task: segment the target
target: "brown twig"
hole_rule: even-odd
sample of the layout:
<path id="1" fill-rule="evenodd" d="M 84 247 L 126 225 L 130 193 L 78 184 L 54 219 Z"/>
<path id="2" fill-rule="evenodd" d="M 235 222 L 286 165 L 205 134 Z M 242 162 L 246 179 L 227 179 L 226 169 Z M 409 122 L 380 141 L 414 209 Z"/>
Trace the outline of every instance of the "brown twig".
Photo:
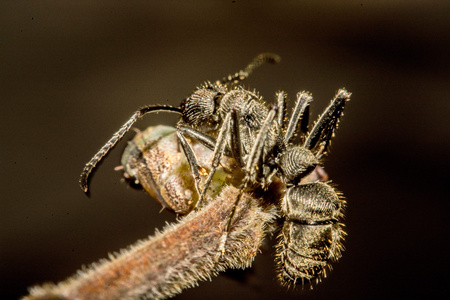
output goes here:
<path id="1" fill-rule="evenodd" d="M 49 283 L 31 288 L 30 294 L 22 300 L 79 299 L 164 299 L 180 293 L 183 289 L 197 285 L 199 281 L 206 280 L 229 268 L 244 268 L 250 266 L 259 248 L 268 225 L 276 215 L 272 208 L 263 210 L 258 200 L 245 194 L 236 209 L 227 238 L 224 255 L 220 255 L 218 247 L 226 225 L 235 199 L 239 191 L 231 185 L 222 191 L 221 195 L 202 209 L 183 218 L 176 224 L 168 225 L 164 230 L 121 251 L 97 263 L 56 285 Z"/>

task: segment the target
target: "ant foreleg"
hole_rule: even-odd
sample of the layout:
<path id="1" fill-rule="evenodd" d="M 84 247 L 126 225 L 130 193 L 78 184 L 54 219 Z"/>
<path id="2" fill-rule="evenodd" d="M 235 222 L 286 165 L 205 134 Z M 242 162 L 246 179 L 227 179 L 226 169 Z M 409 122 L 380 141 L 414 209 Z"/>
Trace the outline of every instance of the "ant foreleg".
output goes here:
<path id="1" fill-rule="evenodd" d="M 224 233 L 221 238 L 218 251 L 223 255 L 225 250 L 225 245 L 230 228 L 231 222 L 237 207 L 246 187 L 247 187 L 250 181 L 254 179 L 252 170 L 257 170 L 261 162 L 264 146 L 266 140 L 268 136 L 268 132 L 272 124 L 277 112 L 277 108 L 273 107 L 270 111 L 265 120 L 258 134 L 254 145 L 253 145 L 251 153 L 247 159 L 247 163 L 245 169 L 246 174 L 242 183 L 239 189 L 239 193 L 236 199 L 230 212 L 229 218 L 225 228 Z"/>

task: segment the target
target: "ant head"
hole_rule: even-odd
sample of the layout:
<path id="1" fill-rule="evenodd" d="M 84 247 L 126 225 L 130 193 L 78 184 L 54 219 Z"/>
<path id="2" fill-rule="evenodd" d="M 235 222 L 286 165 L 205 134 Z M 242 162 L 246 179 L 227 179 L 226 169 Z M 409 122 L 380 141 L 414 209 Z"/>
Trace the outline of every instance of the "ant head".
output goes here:
<path id="1" fill-rule="evenodd" d="M 218 118 L 216 111 L 220 104 L 221 97 L 227 92 L 227 88 L 220 84 L 212 84 L 208 82 L 196 90 L 187 98 L 181 103 L 182 117 L 183 122 L 195 128 L 200 127 L 207 126 L 217 122 Z"/>

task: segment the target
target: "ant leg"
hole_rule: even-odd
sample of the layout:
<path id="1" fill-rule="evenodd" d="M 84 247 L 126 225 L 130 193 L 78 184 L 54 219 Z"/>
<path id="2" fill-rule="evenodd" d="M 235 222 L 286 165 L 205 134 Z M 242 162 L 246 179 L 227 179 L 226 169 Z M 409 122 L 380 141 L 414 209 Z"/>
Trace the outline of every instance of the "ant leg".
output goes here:
<path id="1" fill-rule="evenodd" d="M 199 171 L 201 167 L 199 166 L 198 161 L 190 145 L 187 141 L 183 133 L 184 133 L 182 128 L 178 127 L 177 130 L 177 135 L 180 142 L 180 144 L 188 162 L 192 172 L 195 182 L 195 186 L 197 194 L 200 195 L 200 182 L 201 180 L 200 175 L 200 171 Z"/>
<path id="2" fill-rule="evenodd" d="M 190 137 L 194 139 L 201 144 L 212 151 L 214 151 L 216 147 L 216 142 L 214 138 L 193 128 L 184 126 L 179 126 L 178 129 L 182 134 Z M 231 157 L 232 153 L 226 148 L 224 154 L 227 156 Z"/>
<path id="3" fill-rule="evenodd" d="M 229 74 L 226 78 L 225 76 L 221 81 L 217 81 L 217 83 L 225 84 L 226 85 L 231 84 L 235 84 L 246 79 L 253 71 L 255 69 L 260 66 L 264 63 L 269 63 L 273 64 L 277 63 L 282 59 L 277 54 L 269 53 L 261 53 L 252 60 L 252 62 L 243 69 L 233 75 Z"/>
<path id="4" fill-rule="evenodd" d="M 219 166 L 220 160 L 225 151 L 226 144 L 228 133 L 229 135 L 230 127 L 231 111 L 226 116 L 221 127 L 217 138 L 216 145 L 213 155 L 213 160 L 211 164 L 211 170 L 207 178 L 202 191 L 199 199 L 196 205 L 196 208 L 201 207 L 204 198 L 217 168 Z"/>
<path id="5" fill-rule="evenodd" d="M 234 157 L 237 163 L 243 168 L 244 164 L 242 154 L 241 142 L 240 138 L 237 115 L 235 110 L 230 111 L 231 117 L 228 122 L 226 118 L 224 123 L 229 123 L 228 127 L 223 127 L 224 132 L 223 139 L 219 136 L 218 138 L 219 144 L 221 140 L 226 141 L 226 130 L 231 130 L 230 139 L 230 144 L 231 152 L 225 147 L 213 155 L 213 162 L 211 167 L 211 171 L 205 184 L 203 187 L 203 191 L 200 195 L 200 202 L 203 201 L 204 196 L 206 193 L 212 179 L 218 166 L 220 159 L 223 155 L 230 157 Z M 185 135 L 190 136 L 211 150 L 214 151 L 219 148 L 213 138 L 193 128 L 183 126 L 179 126 L 178 129 L 177 134 L 180 139 L 183 150 L 193 172 L 196 183 L 197 193 L 200 189 L 199 186 L 200 180 L 199 167 L 198 162 L 190 146 L 185 139 Z"/>
<path id="6" fill-rule="evenodd" d="M 144 107 L 135 112 L 127 122 L 121 126 L 121 127 L 110 139 L 94 156 L 85 166 L 80 176 L 79 182 L 82 190 L 86 193 L 88 193 L 89 183 L 89 177 L 92 171 L 95 167 L 102 159 L 122 138 L 130 129 L 132 125 L 146 114 L 164 111 L 169 112 L 182 114 L 181 108 L 165 105 L 153 105 Z"/>
<path id="7" fill-rule="evenodd" d="M 277 103 L 278 110 L 277 121 L 278 127 L 281 129 L 283 129 L 284 125 L 285 124 L 284 119 L 286 115 L 286 102 L 287 96 L 286 92 L 282 91 L 280 91 L 276 93 Z"/>
<path id="8" fill-rule="evenodd" d="M 236 111 L 233 108 L 226 116 L 221 129 L 219 133 L 214 151 L 213 161 L 211 166 L 211 170 L 203 188 L 203 190 L 199 201 L 203 201 L 203 200 L 218 166 L 222 155 L 231 156 L 232 156 L 241 167 L 244 167 L 244 162 L 242 154 L 241 142 L 240 135 L 238 119 Z M 231 155 L 229 153 L 229 151 L 226 147 L 226 141 L 228 140 L 228 136 L 230 141 Z"/>
<path id="9" fill-rule="evenodd" d="M 309 128 L 310 109 L 310 108 L 309 104 L 305 109 L 302 115 L 302 117 L 300 121 L 300 130 L 302 134 L 303 135 L 304 135 L 308 132 Z"/>
<path id="10" fill-rule="evenodd" d="M 239 125 L 236 112 L 233 109 L 231 112 L 230 128 L 231 132 L 230 137 L 230 145 L 231 151 L 226 147 L 224 151 L 224 155 L 229 157 L 233 157 L 239 165 L 239 166 L 243 168 L 245 164 L 243 161 L 240 134 L 239 129 Z M 197 141 L 209 149 L 214 151 L 216 147 L 216 141 L 212 137 L 192 128 L 183 126 L 179 126 L 178 129 L 183 135 L 189 136 Z"/>
<path id="11" fill-rule="evenodd" d="M 346 102 L 350 100 L 350 93 L 343 89 L 340 89 L 335 97 L 316 122 L 314 126 L 308 135 L 303 145 L 306 148 L 310 150 L 314 149 L 317 156 L 321 156 L 322 154 L 326 153 L 328 146 L 338 125 L 339 120 L 343 113 Z"/>
<path id="12" fill-rule="evenodd" d="M 273 106 L 269 112 L 256 138 L 255 143 L 253 146 L 249 156 L 247 160 L 247 163 L 245 167 L 245 172 L 251 176 L 255 177 L 255 172 L 262 168 L 259 167 L 259 165 L 262 161 L 263 151 L 268 135 L 270 129 L 277 112 L 277 107 Z"/>
<path id="13" fill-rule="evenodd" d="M 215 140 L 211 137 L 195 129 L 188 127 L 182 126 L 177 127 L 177 135 L 180 141 L 181 146 L 189 164 L 195 180 L 197 195 L 201 195 L 200 181 L 201 181 L 200 175 L 200 171 L 201 167 L 199 164 L 195 154 L 192 149 L 185 136 L 188 136 L 194 139 L 209 149 L 213 151 L 216 149 L 216 144 Z M 230 157 L 232 154 L 226 147 L 223 154 Z M 214 174 L 216 168 L 212 167 L 212 171 L 211 179 Z M 209 185 L 205 185 L 203 189 L 207 189 Z"/>
<path id="14" fill-rule="evenodd" d="M 308 112 L 310 102 L 312 101 L 312 97 L 309 93 L 305 92 L 301 92 L 297 94 L 297 100 L 291 116 L 289 122 L 286 132 L 285 137 L 285 145 L 289 144 L 294 136 L 294 134 L 297 130 L 299 119 L 300 121 L 300 126 L 303 130 L 305 126 L 307 127 L 308 122 L 309 110 Z M 306 121 L 306 126 L 305 124 Z"/>
<path id="15" fill-rule="evenodd" d="M 245 164 L 243 160 L 243 156 L 242 145 L 240 136 L 239 121 L 235 109 L 231 110 L 231 127 L 230 146 L 233 157 L 242 169 L 245 165 Z"/>
<path id="16" fill-rule="evenodd" d="M 254 175 L 254 171 L 258 170 L 258 165 L 261 164 L 264 146 L 267 138 L 269 130 L 275 117 L 277 112 L 277 108 L 273 107 L 270 111 L 265 120 L 258 134 L 247 161 L 245 168 L 246 174 L 242 183 L 239 189 L 239 193 L 236 199 L 230 212 L 226 226 L 223 234 L 219 243 L 219 252 L 223 255 L 225 251 L 225 245 L 230 229 L 231 222 L 236 210 L 238 204 L 243 195 L 245 189 L 250 181 Z"/>

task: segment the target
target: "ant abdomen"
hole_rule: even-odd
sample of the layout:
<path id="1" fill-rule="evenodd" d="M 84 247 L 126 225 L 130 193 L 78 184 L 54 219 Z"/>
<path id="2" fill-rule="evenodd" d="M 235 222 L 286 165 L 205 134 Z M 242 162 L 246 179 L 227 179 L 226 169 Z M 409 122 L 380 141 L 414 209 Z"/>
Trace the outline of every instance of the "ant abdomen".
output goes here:
<path id="1" fill-rule="evenodd" d="M 344 201 L 333 187 L 323 182 L 317 181 L 291 187 L 286 192 L 281 205 L 281 209 L 286 219 L 279 236 L 279 242 L 277 248 L 277 256 L 280 281 L 284 284 L 302 284 L 316 278 L 320 279 L 320 275 L 325 275 L 326 269 L 331 261 L 339 258 L 342 248 L 341 240 L 344 234 L 339 221 L 343 214 Z"/>

